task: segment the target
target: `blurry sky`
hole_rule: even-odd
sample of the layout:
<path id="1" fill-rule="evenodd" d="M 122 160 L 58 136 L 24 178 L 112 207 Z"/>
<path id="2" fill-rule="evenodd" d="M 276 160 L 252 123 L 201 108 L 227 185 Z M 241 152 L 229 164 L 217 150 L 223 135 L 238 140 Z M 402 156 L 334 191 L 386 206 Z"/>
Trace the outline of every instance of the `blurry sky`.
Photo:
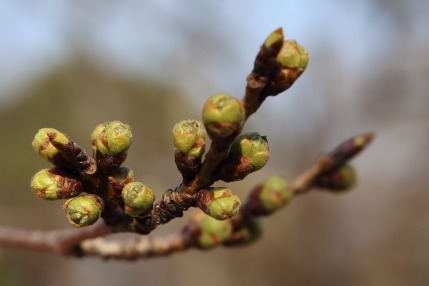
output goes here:
<path id="1" fill-rule="evenodd" d="M 253 0 L 245 1 L 199 1 L 195 0 L 177 1 L 75 1 L 53 0 L 41 1 L 0 1 L 0 97 L 1 103 L 14 94 L 9 91 L 22 86 L 40 73 L 63 61 L 78 51 L 86 53 L 108 68 L 121 72 L 137 72 L 157 79 L 178 81 L 185 86 L 190 94 L 201 92 L 200 81 L 210 82 L 214 89 L 241 91 L 243 79 L 248 72 L 258 47 L 268 33 L 281 25 L 287 37 L 299 40 L 311 53 L 318 49 L 334 49 L 339 59 L 336 64 L 347 66 L 349 72 L 363 68 L 371 61 L 384 56 L 395 34 L 394 15 L 384 8 L 377 9 L 374 1 L 271 1 L 265 2 Z M 180 75 L 180 71 L 195 57 L 199 63 L 192 74 Z M 406 33 L 415 33 L 418 40 L 425 29 L 414 29 L 423 26 L 415 19 Z M 202 41 L 201 48 L 196 47 L 198 40 Z M 400 9 L 414 5 L 409 4 Z"/>

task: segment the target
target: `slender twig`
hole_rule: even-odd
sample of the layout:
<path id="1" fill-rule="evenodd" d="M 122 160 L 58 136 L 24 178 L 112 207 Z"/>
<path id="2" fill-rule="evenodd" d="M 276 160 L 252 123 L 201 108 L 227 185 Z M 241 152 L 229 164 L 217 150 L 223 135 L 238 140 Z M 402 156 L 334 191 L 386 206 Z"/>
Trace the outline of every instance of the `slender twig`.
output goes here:
<path id="1" fill-rule="evenodd" d="M 90 239 L 83 242 L 79 245 L 78 255 L 83 256 L 94 256 L 106 259 L 117 259 L 132 260 L 140 258 L 148 258 L 158 256 L 166 256 L 173 253 L 183 251 L 187 249 L 185 242 L 181 233 L 177 233 L 168 236 L 152 237 L 144 236 L 137 239 L 126 241 L 108 241 L 107 239 L 101 238 Z"/>
<path id="2" fill-rule="evenodd" d="M 74 246 L 87 239 L 103 236 L 111 233 L 110 228 L 101 220 L 93 225 L 85 228 L 47 231 L 33 231 L 1 227 L 0 230 L 0 245 L 5 247 L 20 248 L 50 252 L 61 255 L 65 255 L 69 254 Z"/>

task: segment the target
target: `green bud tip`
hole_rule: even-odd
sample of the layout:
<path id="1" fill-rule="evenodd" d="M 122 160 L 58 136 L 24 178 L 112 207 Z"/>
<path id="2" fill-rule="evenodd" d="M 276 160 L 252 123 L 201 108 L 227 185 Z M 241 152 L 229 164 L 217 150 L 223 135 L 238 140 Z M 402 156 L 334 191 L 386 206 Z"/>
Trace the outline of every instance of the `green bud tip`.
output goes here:
<path id="1" fill-rule="evenodd" d="M 154 192 L 143 184 L 139 182 L 131 182 L 124 187 L 122 191 L 122 198 L 124 202 L 126 207 L 125 212 L 131 216 L 139 216 L 143 212 L 148 209 L 152 206 L 155 200 L 155 196 Z"/>
<path id="2" fill-rule="evenodd" d="M 359 148 L 364 148 L 372 141 L 374 137 L 374 133 L 367 133 L 360 135 L 356 136 L 352 139 L 355 146 Z"/>
<path id="3" fill-rule="evenodd" d="M 31 180 L 31 188 L 40 198 L 48 200 L 54 200 L 74 197 L 83 191 L 81 182 L 75 179 L 63 176 L 64 174 L 59 173 L 58 170 L 48 169 L 43 169 L 34 175 Z"/>
<path id="4" fill-rule="evenodd" d="M 253 171 L 256 171 L 264 167 L 270 157 L 269 150 L 268 142 L 265 136 L 261 136 L 258 132 L 251 131 L 242 134 L 236 138 L 231 147 L 230 151 L 232 155 L 240 155 L 247 156 L 253 166 Z"/>
<path id="5" fill-rule="evenodd" d="M 226 137 L 230 135 L 239 128 L 241 127 L 245 120 L 245 111 L 243 104 L 240 100 L 225 94 L 215 94 L 207 100 L 203 108 L 202 115 L 203 121 L 208 131 L 213 135 L 221 137 Z"/>
<path id="6" fill-rule="evenodd" d="M 40 197 L 49 200 L 54 200 L 58 199 L 57 192 L 60 189 L 56 182 L 55 178 L 48 172 L 48 169 L 43 169 L 35 174 L 32 178 L 31 181 L 31 187 L 36 194 Z"/>
<path id="7" fill-rule="evenodd" d="M 281 42 L 283 42 L 284 38 L 283 32 L 282 28 L 278 28 L 278 29 L 272 32 L 267 38 L 264 43 L 264 45 L 268 48 L 272 46 Z"/>
<path id="8" fill-rule="evenodd" d="M 238 213 L 240 209 L 241 203 L 240 199 L 235 195 L 228 188 L 222 187 L 215 187 L 208 190 L 201 190 L 198 195 L 198 199 L 197 206 L 202 210 L 208 215 L 218 220 L 224 220 L 230 218 L 234 216 Z"/>
<path id="9" fill-rule="evenodd" d="M 287 183 L 284 179 L 278 176 L 272 176 L 265 181 L 259 194 L 259 198 L 264 208 L 267 213 L 271 213 L 277 210 L 285 205 L 290 202 L 293 196 L 293 192 Z"/>
<path id="10" fill-rule="evenodd" d="M 97 139 L 103 131 L 105 127 L 108 123 L 109 122 L 104 122 L 106 123 L 102 123 L 96 126 L 91 135 L 91 142 L 92 146 L 96 146 L 96 143 Z"/>
<path id="11" fill-rule="evenodd" d="M 183 153 L 187 156 L 194 157 L 200 157 L 204 154 L 205 148 L 205 138 L 206 134 L 202 123 L 196 120 L 187 119 L 181 121 L 175 125 L 172 132 L 173 138 L 174 148 L 179 151 Z"/>
<path id="12" fill-rule="evenodd" d="M 233 228 L 231 222 L 228 220 L 218 220 L 207 215 L 200 223 L 201 231 L 199 239 L 200 246 L 205 249 L 212 248 L 222 243 L 230 238 L 232 234 Z"/>
<path id="13" fill-rule="evenodd" d="M 55 129 L 51 128 L 42 128 L 37 132 L 33 141 L 32 140 L 32 145 L 34 149 L 39 155 L 41 157 L 49 161 L 52 161 L 53 157 L 59 153 L 58 149 L 53 146 L 49 138 L 48 133 L 56 133 L 55 139 L 58 143 L 66 144 L 70 141 L 64 134 Z"/>
<path id="14" fill-rule="evenodd" d="M 300 74 L 306 69 L 309 60 L 309 56 L 305 49 L 294 40 L 285 40 L 283 45 L 276 59 L 279 64 L 281 65 L 282 69 L 294 69 Z"/>
<path id="15" fill-rule="evenodd" d="M 64 209 L 67 215 L 67 217 L 71 225 L 78 228 L 87 226 L 92 224 L 97 221 L 101 214 L 104 205 L 102 199 L 95 195 L 91 194 L 84 194 L 84 195 L 69 199 L 64 205 Z"/>
<path id="16" fill-rule="evenodd" d="M 114 121 L 106 124 L 106 125 L 102 131 L 98 136 L 96 140 L 96 149 L 104 155 L 111 155 L 113 156 L 118 155 L 128 150 L 132 140 L 132 135 L 131 130 L 129 125 L 122 123 L 118 121 Z M 101 127 L 97 126 L 93 133 L 94 137 Z"/>

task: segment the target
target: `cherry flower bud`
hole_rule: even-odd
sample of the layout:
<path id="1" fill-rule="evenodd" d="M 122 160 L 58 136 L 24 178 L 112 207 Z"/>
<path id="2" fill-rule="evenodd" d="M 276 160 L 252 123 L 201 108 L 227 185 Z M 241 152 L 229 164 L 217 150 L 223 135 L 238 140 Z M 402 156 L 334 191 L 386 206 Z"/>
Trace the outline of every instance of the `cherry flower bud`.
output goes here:
<path id="1" fill-rule="evenodd" d="M 51 200 L 64 199 L 71 198 L 76 196 L 83 191 L 82 183 L 78 180 L 72 177 L 64 172 L 54 168 L 55 169 L 44 169 L 38 172 L 32 177 L 31 182 L 31 187 L 36 194 L 42 199 Z"/>
<path id="2" fill-rule="evenodd" d="M 250 131 L 243 134 L 236 138 L 231 147 L 229 157 L 220 165 L 218 173 L 218 178 L 226 182 L 241 180 L 251 173 L 259 170 L 265 166 L 268 161 L 270 154 L 267 140 L 265 136 L 262 136 L 258 133 L 254 131 Z"/>
<path id="3" fill-rule="evenodd" d="M 193 178 L 197 172 L 201 164 L 201 159 L 205 150 L 205 141 L 206 133 L 202 123 L 196 120 L 186 119 L 188 120 L 183 120 L 175 125 L 172 132 L 173 137 L 175 164 L 185 180 L 189 180 Z"/>
<path id="4" fill-rule="evenodd" d="M 281 49 L 276 58 L 276 60 L 280 66 L 280 71 L 274 80 L 270 89 L 270 94 L 275 95 L 284 91 L 290 87 L 299 77 L 305 70 L 308 64 L 309 60 L 309 56 L 305 49 L 294 40 L 287 40 L 284 41 Z"/>
<path id="5" fill-rule="evenodd" d="M 92 224 L 96 222 L 100 216 L 104 206 L 103 202 L 101 198 L 95 195 L 91 194 L 83 194 L 83 195 L 70 199 L 65 203 L 64 208 L 65 211 L 70 224 L 73 226 L 78 228 L 87 226 Z"/>
<path id="6" fill-rule="evenodd" d="M 57 166 L 61 166 L 67 164 L 57 148 L 53 146 L 49 138 L 48 133 L 56 133 L 57 141 L 66 144 L 70 141 L 67 136 L 55 129 L 51 128 L 42 128 L 37 132 L 33 141 L 32 140 L 32 145 L 34 149 L 39 155 L 41 157 Z"/>
<path id="7" fill-rule="evenodd" d="M 125 204 L 125 212 L 129 215 L 135 217 L 139 216 L 141 214 L 145 211 L 151 208 L 155 200 L 155 196 L 154 192 L 143 184 L 139 182 L 131 182 L 124 187 L 122 191 L 122 198 Z"/>
<path id="8" fill-rule="evenodd" d="M 203 108 L 202 114 L 203 122 L 211 139 L 218 138 L 224 138 L 229 136 L 238 130 L 240 130 L 245 121 L 245 112 L 243 104 L 240 100 L 222 93 L 214 95 L 207 100 Z"/>
<path id="9" fill-rule="evenodd" d="M 200 157 L 204 154 L 205 146 L 205 138 L 206 134 L 203 125 L 199 121 L 195 120 L 188 119 L 181 121 L 175 125 L 172 132 L 173 137 L 174 149 L 186 156 L 191 157 Z"/>
<path id="10" fill-rule="evenodd" d="M 224 220 L 230 218 L 234 216 L 239 212 L 241 204 L 240 199 L 235 195 L 228 188 L 222 187 L 216 187 L 214 188 L 206 189 L 199 191 L 197 201 L 197 205 L 203 212 L 212 217 L 218 220 Z"/>
<path id="11" fill-rule="evenodd" d="M 288 204 L 291 200 L 293 196 L 293 192 L 287 183 L 284 179 L 278 176 L 272 176 L 266 180 L 263 184 L 258 186 L 254 188 L 249 197 L 248 205 L 250 212 L 254 215 L 268 215 L 274 212 Z"/>
<path id="12" fill-rule="evenodd" d="M 329 191 L 335 192 L 339 192 L 343 191 L 348 190 L 355 186 L 357 181 L 356 174 L 352 166 L 345 165 L 334 171 L 329 173 L 323 174 L 315 181 L 315 186 Z"/>
<path id="13" fill-rule="evenodd" d="M 115 156 L 127 151 L 131 144 L 132 139 L 132 135 L 131 130 L 129 125 L 122 123 L 118 121 L 114 121 L 106 124 L 103 130 L 98 136 L 95 141 L 96 147 L 99 152 L 104 155 L 108 155 Z M 98 132 L 100 131 L 101 127 L 97 126 L 93 133 L 92 137 L 95 137 Z"/>

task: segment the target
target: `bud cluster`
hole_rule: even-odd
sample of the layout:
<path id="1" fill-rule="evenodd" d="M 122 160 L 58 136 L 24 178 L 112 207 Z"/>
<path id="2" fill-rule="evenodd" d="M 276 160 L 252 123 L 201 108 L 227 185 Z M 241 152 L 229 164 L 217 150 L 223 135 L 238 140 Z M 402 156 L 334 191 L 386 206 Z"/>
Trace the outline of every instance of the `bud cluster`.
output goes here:
<path id="1" fill-rule="evenodd" d="M 67 199 L 63 207 L 70 224 L 75 227 L 83 227 L 93 224 L 102 216 L 106 223 L 117 231 L 126 230 L 147 233 L 158 225 L 180 216 L 190 207 L 198 207 L 204 212 L 194 218 L 182 231 L 185 245 L 205 249 L 209 249 L 222 244 L 227 245 L 249 243 L 259 238 L 261 234 L 260 217 L 271 214 L 288 204 L 299 191 L 298 185 L 306 190 L 313 186 L 338 192 L 354 187 L 357 175 L 347 162 L 362 150 L 372 139 L 372 133 L 356 136 L 344 142 L 331 152 L 323 155 L 327 163 L 321 167 L 317 164 L 301 177 L 299 184 L 294 183 L 292 188 L 282 177 L 273 176 L 254 188 L 242 209 L 239 197 L 226 187 L 212 187 L 216 181 L 232 182 L 241 180 L 250 174 L 263 168 L 268 162 L 270 155 L 267 138 L 254 131 L 242 132 L 245 122 L 259 107 L 268 96 L 278 94 L 289 88 L 305 70 L 310 57 L 305 49 L 294 40 L 285 40 L 281 29 L 277 29 L 267 37 L 256 58 L 252 73 L 248 76 L 245 96 L 243 101 L 224 93 L 213 94 L 205 103 L 202 110 L 202 122 L 191 119 L 182 120 L 173 127 L 172 134 L 175 163 L 183 178 L 181 185 L 165 193 L 160 202 L 154 205 L 155 193 L 141 182 L 134 181 L 134 173 L 130 168 L 122 166 L 133 138 L 130 126 L 119 121 L 105 122 L 96 126 L 90 137 L 93 154 L 90 158 L 70 137 L 52 128 L 43 128 L 38 131 L 32 143 L 34 150 L 44 159 L 53 164 L 53 168 L 41 170 L 32 177 L 31 188 L 41 198 L 47 200 Z M 207 134 L 213 143 L 203 161 Z"/>
<path id="2" fill-rule="evenodd" d="M 125 159 L 132 140 L 132 135 L 129 125 L 117 121 L 102 123 L 96 127 L 91 136 L 91 142 L 94 150 L 93 158 L 87 157 L 85 151 L 66 135 L 53 128 L 43 128 L 38 131 L 32 143 L 34 150 L 44 159 L 54 164 L 54 168 L 41 170 L 34 175 L 31 181 L 31 186 L 34 192 L 41 198 L 48 200 L 68 199 L 64 206 L 67 217 L 71 225 L 75 227 L 83 227 L 94 223 L 101 215 L 105 205 L 113 203 L 122 208 L 125 213 L 131 216 L 137 216 L 152 206 L 155 197 L 152 191 L 141 183 L 134 182 L 133 171 L 129 168 L 120 166 Z"/>

